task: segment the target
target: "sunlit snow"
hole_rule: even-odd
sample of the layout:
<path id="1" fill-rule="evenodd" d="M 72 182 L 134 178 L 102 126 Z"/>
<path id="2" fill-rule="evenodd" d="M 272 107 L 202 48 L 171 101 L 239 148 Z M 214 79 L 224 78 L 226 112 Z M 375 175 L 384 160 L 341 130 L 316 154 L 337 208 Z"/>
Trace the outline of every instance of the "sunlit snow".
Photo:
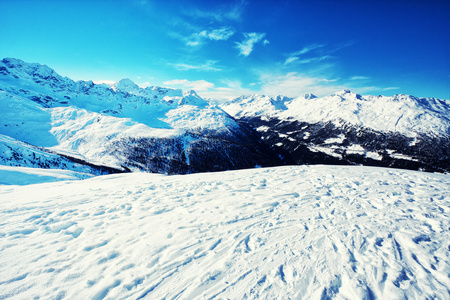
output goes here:
<path id="1" fill-rule="evenodd" d="M 449 175 L 380 168 L 328 166 L 297 166 L 173 176 L 139 173 L 102 176 L 90 179 L 20 186 L 0 186 L 0 298 L 29 299 L 209 299 L 331 299 L 404 299 L 449 299 L 450 245 L 450 179 Z"/>

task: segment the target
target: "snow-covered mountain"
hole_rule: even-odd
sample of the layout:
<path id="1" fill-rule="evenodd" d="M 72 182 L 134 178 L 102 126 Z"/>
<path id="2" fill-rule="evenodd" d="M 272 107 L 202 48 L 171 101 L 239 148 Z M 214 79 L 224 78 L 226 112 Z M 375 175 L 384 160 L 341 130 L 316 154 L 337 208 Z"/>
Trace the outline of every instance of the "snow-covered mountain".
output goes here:
<path id="1" fill-rule="evenodd" d="M 392 97 L 378 96 L 362 96 L 347 90 L 321 98 L 309 94 L 298 98 L 272 97 L 257 95 L 239 97 L 220 106 L 237 119 L 250 125 L 258 132 L 263 140 L 283 156 L 286 163 L 303 164 L 327 163 L 332 164 L 359 164 L 418 169 L 433 171 L 450 171 L 450 101 L 431 98 L 418 98 L 406 95 L 396 95 Z"/>
<path id="2" fill-rule="evenodd" d="M 187 173 L 291 164 L 358 164 L 446 172 L 450 171 L 450 101 L 431 98 L 418 98 L 406 95 L 384 96 L 362 96 L 346 90 L 320 99 L 311 94 L 295 98 L 262 96 L 258 95 L 243 96 L 219 106 L 204 100 L 193 91 L 156 87 L 141 88 L 129 79 L 123 79 L 113 85 L 95 84 L 91 81 L 75 81 L 61 76 L 45 65 L 24 62 L 18 59 L 6 58 L 0 64 L 0 135 L 34 146 L 57 157 L 46 163 L 40 162 L 33 165 L 14 154 L 3 153 L 0 158 L 6 165 L 59 167 L 55 162 L 61 160 L 60 168 L 67 168 L 66 159 L 100 167 L 109 172 L 139 170 L 162 173 Z M 17 153 L 30 151 L 27 147 Z"/>
<path id="3" fill-rule="evenodd" d="M 83 81 L 75 82 L 68 78 L 59 75 L 47 66 L 33 63 L 26 63 L 18 59 L 7 58 L 0 61 L 0 134 L 39 147 L 43 147 L 57 154 L 121 170 L 141 170 L 154 172 L 179 173 L 233 169 L 253 167 L 257 165 L 273 165 L 277 163 L 275 157 L 270 157 L 249 129 L 244 127 L 217 106 L 210 105 L 193 91 L 187 91 L 158 87 L 141 88 L 128 79 L 123 79 L 112 86 Z M 60 168 L 65 168 L 62 162 Z"/>
<path id="4" fill-rule="evenodd" d="M 121 170 L 93 164 L 87 162 L 83 160 L 61 154 L 57 154 L 43 147 L 38 147 L 19 141 L 7 136 L 0 134 L 0 165 L 7 166 L 16 166 L 37 168 L 50 169 L 64 169 L 84 173 L 98 175 L 122 172 Z"/>

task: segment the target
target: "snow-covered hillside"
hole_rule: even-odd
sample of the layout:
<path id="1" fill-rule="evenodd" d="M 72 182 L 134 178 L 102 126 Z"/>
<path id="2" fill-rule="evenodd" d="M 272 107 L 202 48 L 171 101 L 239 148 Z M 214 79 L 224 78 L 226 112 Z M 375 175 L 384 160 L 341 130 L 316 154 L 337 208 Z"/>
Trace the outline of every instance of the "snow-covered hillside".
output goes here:
<path id="1" fill-rule="evenodd" d="M 49 67 L 34 63 L 26 63 L 18 59 L 7 58 L 0 62 L 0 134 L 40 147 L 45 147 L 51 151 L 91 163 L 104 165 L 121 170 L 141 170 L 162 173 L 183 173 L 244 168 L 259 165 L 274 165 L 274 158 L 263 154 L 262 147 L 249 131 L 217 106 L 210 105 L 193 91 L 184 92 L 180 90 L 158 87 L 141 88 L 128 79 L 124 79 L 111 86 L 83 81 L 75 82 L 68 78 L 59 75 Z M 207 162 L 200 161 L 198 155 L 207 151 L 214 158 Z M 31 166 L 18 161 L 15 165 Z"/>
<path id="2" fill-rule="evenodd" d="M 25 185 L 41 183 L 55 182 L 59 181 L 76 180 L 80 180 L 93 177 L 92 173 L 74 171 L 67 169 L 62 169 L 56 168 L 50 169 L 43 168 L 10 166 L 0 165 L 0 185 Z"/>
<path id="3" fill-rule="evenodd" d="M 144 171 L 160 173 L 179 174 L 293 164 L 356 164 L 444 172 L 450 172 L 450 104 L 448 100 L 398 95 L 392 97 L 376 96 L 362 96 L 345 90 L 319 99 L 311 94 L 295 98 L 262 96 L 258 95 L 242 96 L 219 107 L 204 100 L 193 91 L 156 87 L 141 88 L 128 78 L 111 85 L 95 84 L 90 81 L 75 81 L 61 76 L 45 65 L 24 62 L 18 59 L 7 58 L 0 61 L 0 135 L 38 147 L 42 150 L 70 160 L 109 167 L 114 171 Z M 30 167 L 48 166 L 71 170 L 66 163 L 49 162 L 27 163 L 20 157 L 0 152 L 0 163 L 8 161 L 7 165 Z"/>
<path id="4" fill-rule="evenodd" d="M 279 96 L 274 98 L 262 95 L 252 95 L 248 97 L 243 96 L 227 103 L 223 106 L 230 114 L 240 117 L 268 116 L 286 120 L 293 119 L 313 124 L 321 122 L 323 123 L 332 122 L 336 127 L 344 124 L 368 128 L 378 131 L 387 132 L 397 132 L 404 135 L 414 137 L 418 134 L 443 135 L 450 135 L 450 101 L 431 98 L 418 98 L 408 95 L 396 95 L 392 97 L 380 96 L 363 96 L 346 90 L 324 97 L 318 98 L 311 94 L 295 98 L 290 98 Z"/>
<path id="5" fill-rule="evenodd" d="M 311 94 L 296 98 L 288 98 L 279 96 L 274 98 L 260 95 L 242 96 L 220 106 L 226 111 L 242 122 L 245 122 L 259 132 L 261 138 L 284 156 L 286 163 L 295 164 L 329 163 L 334 164 L 362 164 L 446 172 L 450 171 L 450 101 L 431 98 L 418 98 L 407 95 L 396 95 L 392 97 L 378 96 L 362 96 L 346 90 L 329 96 L 318 98 Z"/>
<path id="6" fill-rule="evenodd" d="M 333 299 L 448 299 L 450 295 L 450 230 L 450 179 L 449 175 L 381 168 L 338 166 L 294 166 L 203 174 L 169 176 L 140 173 L 107 175 L 81 181 L 18 186 L 0 186 L 0 299 L 8 299 Z"/>
<path id="7" fill-rule="evenodd" d="M 91 164 L 79 159 L 64 155 L 58 154 L 44 148 L 38 147 L 19 141 L 7 136 L 0 134 L 0 161 L 1 175 L 0 184 L 26 184 L 33 183 L 32 177 L 36 175 L 48 177 L 50 173 L 52 177 L 65 179 L 69 173 L 71 178 L 88 178 L 94 175 L 101 175 L 122 172 L 119 170 L 99 165 Z M 15 166 L 20 168 L 16 171 L 17 175 L 13 180 L 5 173 L 13 172 Z M 24 180 L 19 178 L 21 173 L 28 179 Z M 45 169 L 52 169 L 56 173 L 46 172 Z M 63 176 L 52 176 L 55 174 L 63 174 Z M 36 168 L 34 170 L 23 171 L 27 169 Z M 42 171 L 35 170 L 37 169 L 42 169 Z M 42 182 L 46 182 L 44 178 Z"/>

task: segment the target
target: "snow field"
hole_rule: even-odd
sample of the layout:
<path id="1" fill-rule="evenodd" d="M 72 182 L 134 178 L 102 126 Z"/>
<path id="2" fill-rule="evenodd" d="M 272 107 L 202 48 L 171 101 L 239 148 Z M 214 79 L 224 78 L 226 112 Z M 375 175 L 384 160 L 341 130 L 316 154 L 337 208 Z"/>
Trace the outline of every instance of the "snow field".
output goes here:
<path id="1" fill-rule="evenodd" d="M 23 185 L 52 182 L 70 180 L 77 180 L 89 178 L 95 176 L 88 173 L 73 171 L 69 170 L 55 169 L 47 169 L 28 167 L 18 167 L 6 166 L 0 165 L 0 185 Z"/>
<path id="2" fill-rule="evenodd" d="M 43 299 L 225 299 L 299 299 L 402 299 L 449 298 L 450 248 L 450 176 L 382 168 L 329 166 L 296 166 L 188 175 L 169 176 L 141 173 L 108 175 L 80 181 L 49 183 L 25 186 L 0 186 L 0 298 L 29 299 L 36 297 Z"/>

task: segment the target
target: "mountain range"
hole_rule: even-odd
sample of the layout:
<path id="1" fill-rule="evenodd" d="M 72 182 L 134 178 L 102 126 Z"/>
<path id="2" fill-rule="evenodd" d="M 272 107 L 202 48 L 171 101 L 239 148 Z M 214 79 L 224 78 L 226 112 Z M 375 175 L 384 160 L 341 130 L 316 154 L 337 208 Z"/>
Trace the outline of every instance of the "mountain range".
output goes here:
<path id="1" fill-rule="evenodd" d="M 380 96 L 363 96 L 345 90 L 325 97 L 319 98 L 311 94 L 295 98 L 254 95 L 235 99 L 223 105 L 223 109 L 235 117 L 239 122 L 246 123 L 257 131 L 261 139 L 275 151 L 283 156 L 284 164 L 352 164 L 400 168 L 416 170 L 447 172 L 450 170 L 450 101 L 432 98 L 418 98 L 410 95 Z"/>
<path id="2" fill-rule="evenodd" d="M 0 165 L 60 169 L 97 175 L 120 172 L 140 171 L 171 174 L 181 174 L 294 164 L 344 164 L 378 166 L 442 172 L 450 172 L 450 101 L 432 98 L 419 98 L 407 95 L 383 96 L 362 96 L 346 90 L 321 98 L 310 94 L 294 98 L 257 95 L 243 96 L 219 105 L 201 98 L 196 92 L 155 86 L 141 88 L 129 79 L 123 79 L 113 85 L 95 84 L 91 81 L 75 81 L 61 76 L 47 66 L 35 63 L 27 63 L 19 59 L 5 58 L 0 64 Z"/>

